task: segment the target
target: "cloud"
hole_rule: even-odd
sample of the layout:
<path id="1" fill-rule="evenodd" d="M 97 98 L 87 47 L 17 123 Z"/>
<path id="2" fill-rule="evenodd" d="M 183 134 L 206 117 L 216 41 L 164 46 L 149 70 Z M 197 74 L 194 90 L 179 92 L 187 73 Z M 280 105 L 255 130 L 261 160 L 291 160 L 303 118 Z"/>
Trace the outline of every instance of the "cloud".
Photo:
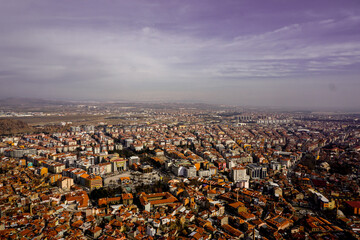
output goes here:
<path id="1" fill-rule="evenodd" d="M 337 68 L 359 62 L 360 43 L 356 42 L 338 43 L 326 42 L 307 44 L 313 37 L 304 37 L 300 40 L 298 37 L 312 31 L 314 27 L 310 28 L 310 24 L 295 24 L 258 35 L 237 38 L 233 40 L 215 39 L 204 40 L 180 33 L 178 35 L 172 34 L 150 27 L 144 27 L 140 29 L 133 29 L 127 32 L 115 33 L 99 30 L 43 29 L 17 33 L 2 44 L 3 48 L 21 48 L 26 50 L 18 58 L 11 56 L 13 66 L 20 65 L 27 75 L 36 77 L 45 73 L 49 80 L 59 77 L 64 72 L 86 72 L 94 68 L 101 68 L 100 72 L 108 77 L 122 76 L 130 78 L 134 81 L 142 79 L 159 80 L 172 76 L 189 76 L 189 72 L 195 77 L 224 77 L 228 76 L 241 78 L 246 77 L 262 77 L 291 76 L 292 72 L 307 71 L 303 66 L 304 60 L 312 63 L 317 59 L 323 70 L 332 70 L 336 63 Z M 6 42 L 15 42 L 17 46 L 7 46 Z M 341 57 L 341 61 L 334 61 L 335 59 Z M 317 24 L 324 24 L 323 20 Z M 332 20 L 326 24 L 333 24 Z M 90 69 L 86 68 L 91 65 Z"/>
<path id="2" fill-rule="evenodd" d="M 7 32 L 0 37 L 0 83 L 7 86 L 7 90 L 0 90 L 0 94 L 9 94 L 8 88 L 23 89 L 20 93 L 52 95 L 80 98 L 122 97 L 132 99 L 189 99 L 231 101 L 242 98 L 238 96 L 230 97 L 228 91 L 235 94 L 234 89 L 245 86 L 253 92 L 258 91 L 262 96 L 266 95 L 260 84 L 290 84 L 309 79 L 321 82 L 329 76 L 341 76 L 346 72 L 346 79 L 352 80 L 359 74 L 360 56 L 359 33 L 354 30 L 359 28 L 360 18 L 353 12 L 348 12 L 340 17 L 323 13 L 321 18 L 302 11 L 295 11 L 296 21 L 285 15 L 275 21 L 265 23 L 263 19 L 276 18 L 276 14 L 262 6 L 261 12 L 246 12 L 246 4 L 227 4 L 216 7 L 211 5 L 185 5 L 181 8 L 174 3 L 166 5 L 169 10 L 164 12 L 161 1 L 149 4 L 148 8 L 139 7 L 139 2 L 125 1 L 123 7 L 115 3 L 114 8 L 106 8 L 90 1 L 90 5 L 83 8 L 66 6 L 47 2 L 46 11 L 31 8 L 31 5 L 17 6 L 13 3 L 4 7 L 14 14 L 14 9 L 21 13 L 17 19 L 3 10 L 4 15 L 0 19 L 8 19 L 9 25 L 0 22 L 0 28 Z M 229 14 L 225 14 L 230 5 L 234 7 Z M 237 13 L 238 8 L 242 10 L 242 17 Z M 205 17 L 206 21 L 198 17 L 198 13 Z M 279 21 L 286 17 L 289 21 Z M 253 30 L 248 26 L 257 26 Z"/>

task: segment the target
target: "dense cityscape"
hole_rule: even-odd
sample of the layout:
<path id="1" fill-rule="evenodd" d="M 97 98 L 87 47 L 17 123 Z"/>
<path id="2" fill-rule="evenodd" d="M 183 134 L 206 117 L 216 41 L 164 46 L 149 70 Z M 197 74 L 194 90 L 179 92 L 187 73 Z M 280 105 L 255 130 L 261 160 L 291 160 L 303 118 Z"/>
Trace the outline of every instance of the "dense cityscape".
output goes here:
<path id="1" fill-rule="evenodd" d="M 112 123 L 102 122 L 81 125 L 75 122 L 64 122 L 52 123 L 53 131 L 42 132 L 44 125 L 29 133 L 7 134 L 0 138 L 0 193 L 0 238 L 5 239 L 359 239 L 360 227 L 360 190 L 359 186 L 360 162 L 360 128 L 358 115 L 354 114 L 268 111 L 220 106 L 204 106 L 184 105 L 166 108 L 164 104 L 126 107 L 122 103 L 121 108 L 104 109 L 97 105 L 96 111 L 107 112 Z"/>
<path id="2" fill-rule="evenodd" d="M 360 240 L 360 0 L 180 0 L 61 0 L 0 0 L 0 239 L 39 240 L 188 240 L 286 240 Z"/>

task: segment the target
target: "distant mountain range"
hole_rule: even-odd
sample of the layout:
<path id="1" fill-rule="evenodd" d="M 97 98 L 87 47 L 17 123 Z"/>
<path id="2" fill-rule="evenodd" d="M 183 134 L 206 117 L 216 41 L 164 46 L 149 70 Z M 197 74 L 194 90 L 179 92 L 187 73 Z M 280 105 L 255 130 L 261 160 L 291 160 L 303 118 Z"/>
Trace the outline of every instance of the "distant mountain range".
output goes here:
<path id="1" fill-rule="evenodd" d="M 0 106 L 37 106 L 56 105 L 71 105 L 72 103 L 67 101 L 49 100 L 33 98 L 7 98 L 3 99 L 0 99 Z"/>
<path id="2" fill-rule="evenodd" d="M 105 106 L 122 107 L 141 107 L 145 108 L 166 109 L 188 108 L 207 109 L 223 109 L 224 106 L 214 104 L 198 103 L 190 103 L 162 102 L 125 102 L 120 100 L 118 101 L 98 101 L 94 100 L 92 101 L 88 100 L 84 101 L 58 100 L 50 100 L 34 98 L 6 98 L 4 99 L 0 99 L 0 107 L 4 107 L 12 109 L 20 108 L 25 109 L 33 108 L 52 107 L 68 106 L 85 105 Z"/>

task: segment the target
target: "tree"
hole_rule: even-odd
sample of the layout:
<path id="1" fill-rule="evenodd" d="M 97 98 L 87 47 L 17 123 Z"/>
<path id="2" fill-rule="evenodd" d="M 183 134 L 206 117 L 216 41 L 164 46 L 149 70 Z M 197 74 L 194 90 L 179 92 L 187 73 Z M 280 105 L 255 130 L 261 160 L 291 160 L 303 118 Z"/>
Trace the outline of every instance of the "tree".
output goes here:
<path id="1" fill-rule="evenodd" d="M 309 168 L 307 169 L 313 170 L 315 169 L 316 163 L 315 157 L 311 154 L 305 154 L 302 160 L 302 164 L 307 167 Z"/>

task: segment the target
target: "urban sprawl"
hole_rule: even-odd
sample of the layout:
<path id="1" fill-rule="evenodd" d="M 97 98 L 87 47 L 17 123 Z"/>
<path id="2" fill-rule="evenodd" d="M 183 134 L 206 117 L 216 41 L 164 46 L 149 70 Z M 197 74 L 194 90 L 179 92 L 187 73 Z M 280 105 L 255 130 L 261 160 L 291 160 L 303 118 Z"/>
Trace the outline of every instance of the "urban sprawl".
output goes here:
<path id="1" fill-rule="evenodd" d="M 77 124 L 73 122 L 59 123 L 67 129 L 59 132 L 41 132 L 2 136 L 0 142 L 0 239 L 99 239 L 103 240 L 124 239 L 339 239 L 360 239 L 360 122 L 354 115 L 297 113 L 237 112 L 213 110 L 199 111 L 182 109 L 167 111 L 148 109 L 137 113 L 132 110 L 119 117 L 119 121 L 128 119 L 127 123 Z M 113 123 L 118 118 L 112 116 Z"/>

